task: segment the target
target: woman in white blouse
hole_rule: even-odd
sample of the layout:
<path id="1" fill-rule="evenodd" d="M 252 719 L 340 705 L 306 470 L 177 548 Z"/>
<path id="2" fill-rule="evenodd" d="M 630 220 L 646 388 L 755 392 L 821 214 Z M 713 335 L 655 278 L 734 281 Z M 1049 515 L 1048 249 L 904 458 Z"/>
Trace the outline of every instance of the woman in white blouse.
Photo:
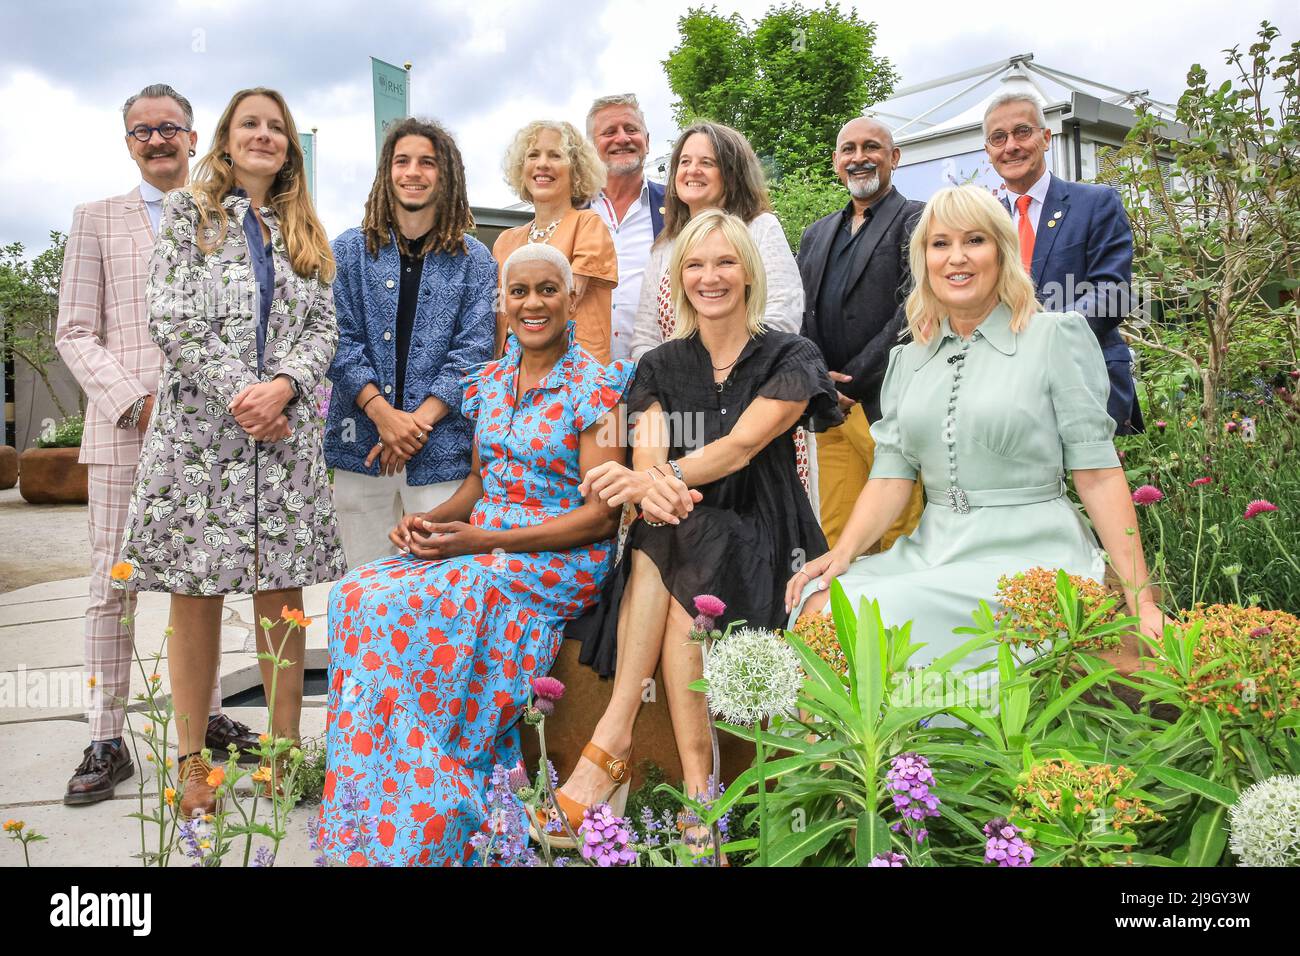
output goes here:
<path id="1" fill-rule="evenodd" d="M 779 221 L 772 213 L 762 169 L 750 143 L 739 131 L 721 124 L 701 121 L 685 130 L 676 142 L 669 167 L 672 173 L 666 187 L 663 229 L 654 244 L 641 289 L 632 348 L 632 359 L 638 362 L 645 353 L 669 339 L 675 327 L 667 268 L 675 239 L 692 217 L 707 208 L 720 208 L 741 218 L 747 225 L 766 269 L 768 296 L 763 322 L 766 328 L 796 333 L 800 331 L 805 298 L 799 272 Z"/>

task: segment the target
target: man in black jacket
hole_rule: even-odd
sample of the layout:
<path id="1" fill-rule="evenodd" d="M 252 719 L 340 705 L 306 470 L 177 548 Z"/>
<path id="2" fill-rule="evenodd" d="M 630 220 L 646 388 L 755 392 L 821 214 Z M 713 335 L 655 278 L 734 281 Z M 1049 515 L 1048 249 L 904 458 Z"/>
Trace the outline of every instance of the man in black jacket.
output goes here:
<path id="1" fill-rule="evenodd" d="M 833 162 L 836 173 L 850 193 L 850 201 L 843 209 L 814 222 L 803 233 L 798 258 L 805 291 L 805 310 L 802 333 L 819 346 L 837 384 L 846 422 L 816 437 L 821 523 L 830 545 L 835 545 L 868 478 L 875 451 L 868 425 L 880 418 L 880 392 L 891 349 L 907 329 L 903 306 L 911 284 L 907 245 L 924 203 L 908 200 L 891 187 L 891 176 L 901 157 L 888 128 L 874 119 L 859 117 L 848 122 L 838 133 Z M 911 503 L 880 541 L 881 551 L 915 528 L 922 507 L 921 482 L 917 482 Z"/>

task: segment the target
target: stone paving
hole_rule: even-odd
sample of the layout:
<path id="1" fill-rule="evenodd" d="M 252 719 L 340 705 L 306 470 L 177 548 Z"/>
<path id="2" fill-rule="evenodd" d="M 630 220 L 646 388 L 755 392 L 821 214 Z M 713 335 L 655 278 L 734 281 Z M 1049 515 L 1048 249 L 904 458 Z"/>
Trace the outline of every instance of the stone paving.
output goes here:
<path id="1" fill-rule="evenodd" d="M 0 820 L 20 819 L 49 839 L 30 846 L 33 865 L 139 866 L 140 826 L 127 816 L 139 809 L 140 786 L 156 800 L 156 773 L 151 764 L 136 762 L 135 775 L 117 786 L 115 799 L 88 806 L 68 808 L 61 803 L 66 784 L 89 741 L 84 706 L 77 706 L 84 685 L 82 624 L 87 600 L 88 579 L 84 577 L 38 583 L 0 594 Z M 225 698 L 261 685 L 255 652 L 251 596 L 238 596 L 227 601 L 222 625 L 221 690 Z M 148 593 L 140 595 L 136 617 L 137 649 L 151 671 L 150 656 L 159 649 L 167 620 L 168 596 Z M 326 605 L 330 584 L 321 584 L 304 591 L 305 613 L 314 620 L 308 630 L 307 669 L 326 668 Z M 314 807 L 295 808 L 276 865 L 310 865 L 313 855 L 308 845 L 306 821 Z M 324 696 L 306 698 L 301 729 L 305 740 L 322 735 L 324 728 Z M 259 731 L 267 727 L 264 707 L 234 707 L 227 712 Z M 0 843 L 0 866 L 22 865 L 21 848 L 7 839 Z M 137 670 L 133 672 L 132 695 L 142 692 L 145 677 Z M 144 722 L 137 712 L 129 719 L 137 733 Z M 165 658 L 157 667 L 166 689 L 167 674 Z M 259 816 L 269 811 L 270 803 L 259 800 Z M 141 758 L 148 749 L 139 742 Z"/>

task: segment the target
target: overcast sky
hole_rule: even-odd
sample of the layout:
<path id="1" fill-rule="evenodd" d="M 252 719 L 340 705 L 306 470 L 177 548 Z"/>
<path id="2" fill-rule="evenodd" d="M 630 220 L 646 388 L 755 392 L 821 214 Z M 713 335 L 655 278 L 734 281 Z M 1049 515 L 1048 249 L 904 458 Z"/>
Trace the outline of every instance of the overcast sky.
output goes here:
<path id="1" fill-rule="evenodd" d="M 676 19 L 692 4 L 686 0 L 476 0 L 426 0 L 386 3 L 339 0 L 164 0 L 84 3 L 4 3 L 0 18 L 0 244 L 22 239 L 32 249 L 44 248 L 49 229 L 67 230 L 75 203 L 129 191 L 139 174 L 126 153 L 119 110 L 124 98 L 150 82 L 168 82 L 193 101 L 202 154 L 220 111 L 235 90 L 260 84 L 282 90 L 301 129 L 318 128 L 318 209 L 331 237 L 358 222 L 375 167 L 369 57 L 412 63 L 412 111 L 444 122 L 457 138 L 466 161 L 471 203 L 502 206 L 517 201 L 501 178 L 500 161 L 513 132 L 532 118 L 563 118 L 581 126 L 589 102 L 599 94 L 635 91 L 646 109 L 654 156 L 671 147 L 671 95 L 660 63 L 676 43 Z M 999 19 L 997 3 L 932 2 L 860 3 L 859 14 L 878 22 L 878 51 L 894 61 L 903 84 L 913 84 L 1029 51 L 1038 63 L 1125 89 L 1148 89 L 1157 99 L 1176 99 L 1190 63 L 1200 61 L 1217 77 L 1226 77 L 1221 48 L 1250 42 L 1260 19 L 1275 22 L 1287 43 L 1300 36 L 1300 5 L 1293 0 L 1167 0 L 1005 4 L 1015 18 Z M 770 0 L 719 0 L 718 11 L 759 18 Z"/>

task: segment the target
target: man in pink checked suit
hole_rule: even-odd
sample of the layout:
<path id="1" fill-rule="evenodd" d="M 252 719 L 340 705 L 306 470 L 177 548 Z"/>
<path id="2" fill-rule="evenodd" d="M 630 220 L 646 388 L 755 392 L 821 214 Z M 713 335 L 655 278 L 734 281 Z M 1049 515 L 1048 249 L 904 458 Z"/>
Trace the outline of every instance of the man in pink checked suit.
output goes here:
<path id="1" fill-rule="evenodd" d="M 90 592 L 85 628 L 85 670 L 98 679 L 89 716 L 90 742 L 66 789 L 64 804 L 81 805 L 112 798 L 115 784 L 131 776 L 134 768 L 122 739 L 124 716 L 122 701 L 129 698 L 133 654 L 131 629 L 121 621 L 135 610 L 133 594 L 111 587 L 110 571 L 118 555 L 143 437 L 152 412 L 163 356 L 149 335 L 145 290 L 164 194 L 185 184 L 197 141 L 190 102 L 166 84 L 153 84 L 128 99 L 123 108 L 126 145 L 142 176 L 140 185 L 126 194 L 77 206 L 65 250 L 59 301 L 57 349 L 88 397 L 80 461 L 89 465 L 89 527 L 92 550 Z M 231 742 L 243 750 L 257 745 L 256 735 L 247 727 L 220 713 L 219 683 L 214 686 L 206 745 L 223 754 Z"/>

